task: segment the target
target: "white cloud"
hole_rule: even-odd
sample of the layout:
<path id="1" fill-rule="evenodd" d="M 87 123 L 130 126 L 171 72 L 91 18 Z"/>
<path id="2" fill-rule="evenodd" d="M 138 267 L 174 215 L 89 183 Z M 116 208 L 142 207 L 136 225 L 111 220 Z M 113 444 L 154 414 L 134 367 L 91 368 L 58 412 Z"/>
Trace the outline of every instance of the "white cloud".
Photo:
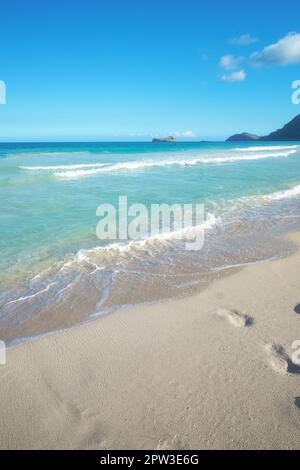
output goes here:
<path id="1" fill-rule="evenodd" d="M 195 137 L 195 133 L 194 135 L 193 131 L 189 130 L 187 130 L 183 132 L 182 135 L 184 137 L 190 138 Z"/>
<path id="2" fill-rule="evenodd" d="M 245 46 L 253 44 L 259 42 L 259 38 L 251 35 L 247 33 L 248 34 L 242 34 L 241 36 L 234 38 L 230 39 L 230 44 L 238 45 L 241 46 Z"/>
<path id="3" fill-rule="evenodd" d="M 194 132 L 190 130 L 188 130 L 181 132 L 177 131 L 171 134 L 174 135 L 179 138 L 180 137 L 190 138 L 195 137 L 195 136 Z"/>
<path id="4" fill-rule="evenodd" d="M 220 60 L 220 66 L 227 70 L 232 70 L 238 68 L 243 60 L 244 60 L 244 57 L 236 57 L 232 55 L 228 54 L 229 55 L 224 55 Z"/>
<path id="5" fill-rule="evenodd" d="M 300 63 L 300 33 L 288 33 L 285 37 L 281 38 L 278 42 L 270 45 L 266 47 L 260 52 L 254 52 L 251 56 L 252 63 L 257 66 L 270 65 L 286 65 Z"/>
<path id="6" fill-rule="evenodd" d="M 241 71 L 236 71 L 229 74 L 226 74 L 221 77 L 221 81 L 230 83 L 244 81 L 246 77 L 246 74 L 244 70 L 239 70 Z"/>

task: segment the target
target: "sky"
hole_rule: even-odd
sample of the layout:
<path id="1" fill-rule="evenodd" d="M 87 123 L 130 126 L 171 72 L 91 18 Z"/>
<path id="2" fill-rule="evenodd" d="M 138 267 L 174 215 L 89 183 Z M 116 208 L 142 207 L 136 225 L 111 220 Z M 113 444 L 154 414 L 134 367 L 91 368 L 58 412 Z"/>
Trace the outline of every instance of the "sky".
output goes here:
<path id="1" fill-rule="evenodd" d="M 0 106 L 0 141 L 63 141 L 148 140 L 153 136 L 175 135 L 179 140 L 223 139 L 234 133 L 244 131 L 264 135 L 280 127 L 300 112 L 300 106 L 292 103 L 292 82 L 300 79 L 300 0 L 277 1 L 261 0 L 244 1 L 152 0 L 0 0 L 0 79 L 6 84 L 6 104 Z"/>

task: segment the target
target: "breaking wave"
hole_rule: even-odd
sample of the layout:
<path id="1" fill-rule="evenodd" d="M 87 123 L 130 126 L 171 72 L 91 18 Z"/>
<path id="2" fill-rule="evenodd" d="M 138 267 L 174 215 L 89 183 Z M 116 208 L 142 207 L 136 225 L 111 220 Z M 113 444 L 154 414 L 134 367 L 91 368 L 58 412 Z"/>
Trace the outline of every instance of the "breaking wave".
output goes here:
<path id="1" fill-rule="evenodd" d="M 264 197 L 269 200 L 276 201 L 288 198 L 292 198 L 300 195 L 300 185 L 297 185 L 292 188 L 285 190 L 273 193 L 267 196 Z"/>
<path id="2" fill-rule="evenodd" d="M 241 161 L 246 161 L 280 157 L 287 157 L 292 154 L 296 153 L 296 149 L 277 152 L 272 151 L 252 154 L 242 154 L 235 156 L 225 155 L 218 157 L 203 157 L 184 159 L 169 159 L 145 161 L 135 161 L 121 162 L 113 164 L 82 164 L 82 167 L 75 169 L 74 165 L 70 165 L 67 171 L 55 171 L 54 176 L 60 178 L 78 178 L 86 176 L 94 175 L 99 173 L 121 171 L 131 171 L 153 167 L 176 166 L 189 166 L 203 164 L 214 164 L 233 163 Z"/>
<path id="3" fill-rule="evenodd" d="M 72 170 L 84 168 L 96 168 L 101 167 L 107 165 L 104 163 L 86 163 L 88 164 L 81 163 L 83 164 L 79 164 L 69 165 L 68 164 L 64 165 L 42 166 L 21 166 L 18 168 L 31 171 L 49 171 L 53 170 L 57 171 L 62 170 Z"/>
<path id="4" fill-rule="evenodd" d="M 243 147 L 237 148 L 232 149 L 235 151 L 237 151 L 252 152 L 259 151 L 268 150 L 266 151 L 281 150 L 292 149 L 296 149 L 300 147 L 299 145 L 292 145 L 288 146 L 257 146 L 249 147 L 241 148 Z"/>

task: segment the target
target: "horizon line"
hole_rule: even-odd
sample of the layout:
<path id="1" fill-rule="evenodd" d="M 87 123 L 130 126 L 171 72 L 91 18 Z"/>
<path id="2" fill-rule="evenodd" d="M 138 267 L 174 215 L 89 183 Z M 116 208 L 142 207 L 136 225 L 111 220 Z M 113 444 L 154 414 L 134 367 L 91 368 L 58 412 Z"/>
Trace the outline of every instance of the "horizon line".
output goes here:
<path id="1" fill-rule="evenodd" d="M 182 143 L 222 143 L 226 140 L 207 140 L 203 139 L 201 140 L 192 140 L 186 141 L 182 140 L 178 140 L 171 142 L 152 142 L 152 140 L 142 141 L 144 140 L 104 140 L 100 141 L 96 140 L 80 140 L 68 141 L 70 140 L 62 141 L 51 140 L 23 141 L 0 141 L 0 145 L 3 144 L 23 144 L 54 143 L 62 144 L 85 143 L 141 143 L 151 143 L 155 144 L 159 143 L 177 145 L 175 144 Z"/>

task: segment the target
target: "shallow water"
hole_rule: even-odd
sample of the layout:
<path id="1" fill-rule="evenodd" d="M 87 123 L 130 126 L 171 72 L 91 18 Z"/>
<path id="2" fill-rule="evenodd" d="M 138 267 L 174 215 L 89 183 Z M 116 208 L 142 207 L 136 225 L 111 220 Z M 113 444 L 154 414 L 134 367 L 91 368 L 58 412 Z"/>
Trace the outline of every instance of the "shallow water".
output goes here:
<path id="1" fill-rule="evenodd" d="M 294 143 L 233 144 L 225 143 L 107 143 L 103 144 L 0 144 L 0 209 L 1 231 L 0 317 L 1 339 L 11 340 L 73 325 L 97 315 L 108 313 L 124 305 L 156 300 L 194 292 L 229 268 L 283 255 L 291 248 L 279 238 L 283 233 L 299 228 L 300 212 L 300 147 Z M 140 241 L 99 240 L 96 235 L 97 218 L 96 209 L 100 203 L 111 203 L 117 207 L 119 195 L 126 195 L 129 203 L 144 203 L 149 210 L 151 204 L 204 203 L 206 216 L 204 249 L 197 251 L 187 251 L 184 243 L 164 234 L 152 237 L 145 233 Z"/>

